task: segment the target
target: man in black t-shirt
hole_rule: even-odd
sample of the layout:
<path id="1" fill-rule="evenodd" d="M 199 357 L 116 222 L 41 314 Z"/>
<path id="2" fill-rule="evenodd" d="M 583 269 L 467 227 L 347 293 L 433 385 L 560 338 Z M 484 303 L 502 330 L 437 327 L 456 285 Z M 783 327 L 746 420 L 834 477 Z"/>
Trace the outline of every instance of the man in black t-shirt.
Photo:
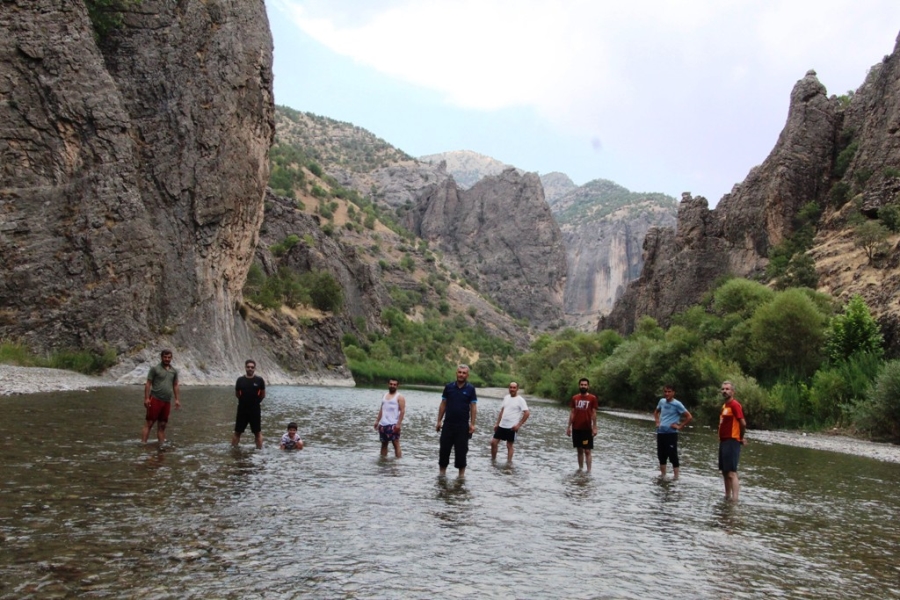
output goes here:
<path id="1" fill-rule="evenodd" d="M 248 424 L 255 436 L 256 448 L 261 449 L 263 440 L 261 432 L 261 403 L 265 396 L 265 381 L 260 377 L 255 375 L 256 363 L 252 359 L 245 362 L 246 375 L 238 378 L 236 382 L 235 393 L 238 400 L 238 404 L 234 434 L 232 440 L 232 446 L 238 446 L 241 436 Z"/>

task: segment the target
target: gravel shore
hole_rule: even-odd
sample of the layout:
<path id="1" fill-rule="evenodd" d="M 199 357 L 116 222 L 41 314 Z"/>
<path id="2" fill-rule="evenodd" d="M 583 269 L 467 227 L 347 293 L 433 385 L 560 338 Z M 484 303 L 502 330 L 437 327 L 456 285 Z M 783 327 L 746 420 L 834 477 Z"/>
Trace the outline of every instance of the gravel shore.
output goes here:
<path id="1" fill-rule="evenodd" d="M 34 367 L 22 367 L 6 365 L 0 365 L 0 396 L 59 391 L 72 391 L 87 390 L 105 386 L 117 385 L 114 382 L 69 371 L 57 369 Z"/>

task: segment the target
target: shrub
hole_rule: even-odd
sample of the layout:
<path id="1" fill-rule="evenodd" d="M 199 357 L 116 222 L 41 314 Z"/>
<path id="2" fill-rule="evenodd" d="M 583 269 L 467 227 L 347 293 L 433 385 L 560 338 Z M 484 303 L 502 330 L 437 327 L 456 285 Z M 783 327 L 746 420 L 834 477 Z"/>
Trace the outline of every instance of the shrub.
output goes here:
<path id="1" fill-rule="evenodd" d="M 299 243 L 300 239 L 298 235 L 292 234 L 287 236 L 284 240 L 271 246 L 270 247 L 270 252 L 277 257 L 283 256 Z"/>
<path id="2" fill-rule="evenodd" d="M 121 27 L 123 23 L 123 17 L 122 12 L 130 7 L 139 5 L 140 0 L 86 0 L 85 4 L 87 9 L 89 18 L 94 30 L 95 39 L 99 41 L 105 38 L 113 31 Z"/>
<path id="3" fill-rule="evenodd" d="M 777 294 L 773 301 L 759 307 L 750 320 L 750 341 L 751 347 L 750 362 L 756 374 L 771 380 L 784 373 L 790 373 L 803 378 L 811 376 L 822 362 L 820 351 L 824 338 L 824 325 L 826 317 L 809 297 L 798 289 L 791 289 Z"/>
<path id="4" fill-rule="evenodd" d="M 900 361 L 896 360 L 887 363 L 879 376 L 866 400 L 858 403 L 853 407 L 853 414 L 854 424 L 862 431 L 874 437 L 882 439 L 888 439 L 895 442 L 900 441 Z"/>
<path id="5" fill-rule="evenodd" d="M 727 281 L 714 292 L 713 301 L 713 308 L 716 313 L 723 315 L 734 313 L 738 314 L 745 318 L 750 317 L 760 306 L 773 300 L 775 293 L 771 289 L 760 283 L 740 278 L 735 278 Z"/>
<path id="6" fill-rule="evenodd" d="M 883 354 L 883 338 L 880 327 L 871 314 L 867 305 L 860 295 L 854 294 L 844 308 L 843 313 L 833 318 L 828 329 L 825 352 L 828 358 L 835 363 L 846 360 L 857 353 L 865 353 L 880 358 Z"/>
<path id="7" fill-rule="evenodd" d="M 846 172 L 854 156 L 858 149 L 859 141 L 852 141 L 839 153 L 835 161 L 834 174 L 836 178 L 842 178 Z"/>
<path id="8" fill-rule="evenodd" d="M 889 205 L 885 205 L 878 210 L 878 217 L 881 222 L 887 229 L 893 233 L 900 232 L 900 206 L 894 204 Z"/>
<path id="9" fill-rule="evenodd" d="M 863 249 L 868 259 L 868 263 L 872 264 L 876 255 L 887 251 L 887 240 L 890 234 L 889 230 L 883 224 L 876 221 L 866 221 L 854 227 L 854 245 Z"/>

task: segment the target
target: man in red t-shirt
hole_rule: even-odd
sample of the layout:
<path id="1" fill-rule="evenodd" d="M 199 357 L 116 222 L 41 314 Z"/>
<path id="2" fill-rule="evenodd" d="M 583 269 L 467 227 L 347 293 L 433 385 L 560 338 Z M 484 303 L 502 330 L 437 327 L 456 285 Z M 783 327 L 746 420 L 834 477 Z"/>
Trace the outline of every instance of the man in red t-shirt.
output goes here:
<path id="1" fill-rule="evenodd" d="M 579 470 L 583 468 L 586 462 L 587 472 L 591 472 L 591 452 L 593 448 L 593 439 L 597 432 L 597 420 L 596 416 L 598 404 L 598 400 L 595 395 L 588 393 L 589 383 L 588 378 L 583 378 L 579 380 L 580 393 L 573 396 L 570 403 L 571 408 L 567 426 L 566 435 L 572 437 L 573 446 L 577 449 Z"/>
<path id="2" fill-rule="evenodd" d="M 729 381 L 724 381 L 721 387 L 721 392 L 725 401 L 720 415 L 719 432 L 720 442 L 718 464 L 724 478 L 725 499 L 737 502 L 739 498 L 740 485 L 737 472 L 741 448 L 745 442 L 746 423 L 741 405 L 734 397 L 734 385 Z"/>

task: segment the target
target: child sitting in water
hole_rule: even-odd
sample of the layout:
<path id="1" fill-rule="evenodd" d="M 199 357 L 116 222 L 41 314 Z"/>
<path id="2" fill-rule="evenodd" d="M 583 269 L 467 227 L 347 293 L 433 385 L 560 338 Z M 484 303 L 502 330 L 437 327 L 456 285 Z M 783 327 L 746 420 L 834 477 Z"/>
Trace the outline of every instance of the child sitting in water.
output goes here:
<path id="1" fill-rule="evenodd" d="M 297 432 L 298 427 L 295 422 L 290 422 L 287 427 L 287 433 L 284 434 L 281 439 L 280 448 L 285 450 L 289 450 L 293 449 L 302 450 L 304 446 L 302 439 L 299 436 Z"/>

